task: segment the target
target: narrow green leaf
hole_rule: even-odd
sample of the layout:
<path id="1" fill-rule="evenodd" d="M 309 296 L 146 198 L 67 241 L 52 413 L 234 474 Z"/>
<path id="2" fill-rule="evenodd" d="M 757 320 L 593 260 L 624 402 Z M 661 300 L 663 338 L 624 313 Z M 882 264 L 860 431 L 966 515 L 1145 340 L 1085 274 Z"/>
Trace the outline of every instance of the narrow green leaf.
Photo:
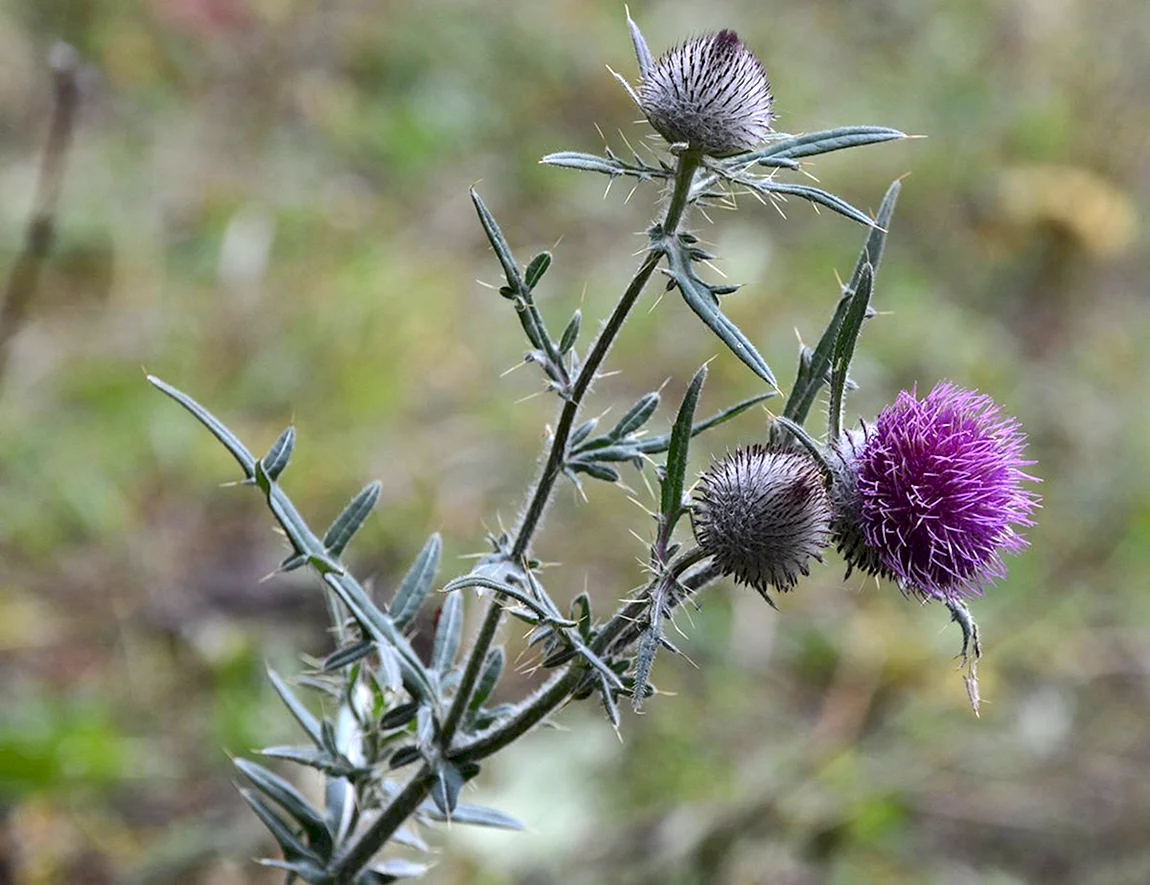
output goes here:
<path id="1" fill-rule="evenodd" d="M 296 720 L 317 747 L 323 747 L 319 721 L 293 693 L 279 675 L 269 667 L 267 673 L 269 679 L 280 698 Z"/>
<path id="2" fill-rule="evenodd" d="M 379 481 L 374 481 L 362 489 L 346 506 L 325 533 L 322 543 L 327 552 L 334 557 L 339 557 L 353 536 L 360 528 L 376 504 L 381 494 L 382 486 Z"/>
<path id="3" fill-rule="evenodd" d="M 293 819 L 300 825 L 308 837 L 310 847 L 322 857 L 329 857 L 333 847 L 330 833 L 322 817 L 290 783 L 262 766 L 247 760 L 238 758 L 233 761 L 236 766 L 259 791 L 276 803 Z"/>
<path id="4" fill-rule="evenodd" d="M 465 781 L 458 767 L 451 762 L 443 762 L 434 773 L 431 785 L 430 793 L 437 810 L 447 819 L 454 820 L 453 812 L 457 805 L 459 793 Z"/>
<path id="5" fill-rule="evenodd" d="M 565 354 L 573 348 L 577 340 L 581 327 L 581 311 L 577 309 L 573 314 L 571 319 L 562 334 L 559 346 L 559 354 Z"/>
<path id="6" fill-rule="evenodd" d="M 642 461 L 640 455 L 633 442 L 626 443 L 581 451 L 577 459 L 586 463 L 595 462 L 608 462 L 621 463 Z"/>
<path id="7" fill-rule="evenodd" d="M 642 702 L 647 695 L 647 690 L 655 656 L 660 644 L 660 638 L 659 631 L 653 626 L 649 626 L 643 632 L 638 643 L 636 655 L 636 670 L 632 695 L 633 703 L 633 708 L 637 711 L 641 709 Z M 652 613 L 652 617 L 659 617 L 658 613 Z"/>
<path id="8" fill-rule="evenodd" d="M 509 287 L 514 288 L 517 292 L 523 290 L 523 281 L 516 262 L 499 226 L 476 191 L 472 187 L 470 194 L 485 233 L 503 269 Z"/>
<path id="9" fill-rule="evenodd" d="M 743 413 L 748 409 L 759 403 L 776 396 L 778 391 L 769 391 L 742 401 L 715 414 L 703 421 L 693 425 L 691 432 L 692 438 L 707 430 L 724 423 Z M 646 454 L 657 454 L 666 451 L 670 442 L 670 434 L 635 441 L 634 446 L 637 451 Z"/>
<path id="10" fill-rule="evenodd" d="M 261 460 L 266 475 L 273 481 L 279 477 L 287 466 L 294 449 L 296 436 L 294 427 L 289 427 L 284 430 Z"/>
<path id="11" fill-rule="evenodd" d="M 837 440 L 841 431 L 843 404 L 849 369 L 861 328 L 869 307 L 873 284 L 873 271 L 868 263 L 864 268 L 836 339 L 831 380 L 828 429 L 831 441 Z"/>
<path id="12" fill-rule="evenodd" d="M 450 816 L 451 823 L 458 823 L 490 827 L 516 831 L 525 829 L 525 825 L 516 819 L 498 810 L 478 806 L 463 804 L 457 804 Z M 432 820 L 445 821 L 449 818 L 432 805 L 426 805 L 420 807 L 420 812 Z"/>
<path id="13" fill-rule="evenodd" d="M 441 675 L 446 673 L 454 663 L 462 634 L 463 622 L 463 600 L 461 591 L 447 592 L 440 614 L 435 636 L 432 657 L 432 668 Z"/>
<path id="14" fill-rule="evenodd" d="M 614 440 L 619 440 L 638 430 L 650 419 L 660 402 L 660 395 L 656 392 L 650 392 L 644 396 L 632 406 L 608 434 Z"/>
<path id="15" fill-rule="evenodd" d="M 550 252 L 544 251 L 534 256 L 527 266 L 524 273 L 524 280 L 528 289 L 534 289 L 548 269 L 552 261 L 552 256 Z"/>
<path id="16" fill-rule="evenodd" d="M 374 640 L 363 640 L 352 645 L 340 648 L 333 652 L 324 659 L 320 666 L 321 672 L 328 673 L 339 671 L 361 660 L 379 646 Z"/>
<path id="17" fill-rule="evenodd" d="M 570 445 L 573 447 L 583 441 L 594 430 L 597 425 L 597 419 L 591 419 L 578 426 L 572 434 L 570 440 Z"/>
<path id="18" fill-rule="evenodd" d="M 267 858 L 257 858 L 256 863 L 265 867 L 287 871 L 289 875 L 287 879 L 288 885 L 294 885 L 296 876 L 309 885 L 329 885 L 331 879 L 323 864 L 309 859 L 302 859 L 289 861 Z"/>
<path id="19" fill-rule="evenodd" d="M 695 375 L 684 396 L 671 432 L 664 475 L 662 479 L 661 512 L 662 519 L 669 527 L 674 525 L 681 513 L 693 417 L 708 370 L 704 365 Z"/>
<path id="20" fill-rule="evenodd" d="M 560 626 L 567 627 L 572 627 L 576 626 L 575 622 L 565 620 L 548 611 L 546 607 L 530 595 L 506 583 L 477 574 L 471 574 L 450 581 L 444 588 L 445 593 L 468 587 L 477 587 L 492 590 L 502 595 L 509 596 L 527 607 L 538 616 L 540 620 Z"/>
<path id="21" fill-rule="evenodd" d="M 413 745 L 406 745 L 399 748 L 393 753 L 389 759 L 389 768 L 393 770 L 410 764 L 420 759 L 422 754 L 419 748 Z"/>
<path id="22" fill-rule="evenodd" d="M 481 672 L 468 707 L 468 712 L 473 713 L 479 710 L 496 686 L 502 674 L 505 665 L 506 655 L 502 645 L 488 649 Z"/>
<path id="23" fill-rule="evenodd" d="M 568 469 L 575 473 L 584 473 L 596 479 L 607 482 L 614 483 L 619 481 L 620 477 L 620 473 L 613 468 L 603 465 L 582 461 L 574 461 L 567 465 Z"/>
<path id="24" fill-rule="evenodd" d="M 712 332 L 746 365 L 759 377 L 773 387 L 778 387 L 775 378 L 766 362 L 738 327 L 721 312 L 710 292 L 703 290 L 692 277 L 673 266 L 664 271 L 675 281 L 685 302 Z"/>
<path id="25" fill-rule="evenodd" d="M 830 375 L 834 344 L 864 268 L 868 263 L 872 268 L 872 276 L 876 273 L 884 253 L 885 244 L 893 214 L 901 188 L 901 182 L 896 180 L 888 188 L 876 217 L 876 226 L 871 229 L 857 261 L 850 281 L 843 293 L 831 319 L 816 346 L 806 359 L 801 361 L 799 372 L 783 412 L 784 416 L 800 425 L 805 422 L 822 386 Z"/>
<path id="26" fill-rule="evenodd" d="M 611 667 L 583 643 L 569 636 L 577 653 L 582 657 L 612 685 L 621 690 L 623 686 L 620 678 Z"/>
<path id="27" fill-rule="evenodd" d="M 379 724 L 380 729 L 385 731 L 406 726 L 414 719 L 420 708 L 420 704 L 414 700 L 399 705 L 387 711 L 381 718 Z"/>
<path id="28" fill-rule="evenodd" d="M 613 727 L 618 728 L 620 720 L 618 708 L 612 688 L 606 679 L 600 674 L 598 679 L 600 696 L 604 710 Z"/>
<path id="29" fill-rule="evenodd" d="M 841 198 L 822 189 L 811 186 L 787 183 L 770 180 L 756 179 L 753 184 L 740 178 L 740 183 L 744 183 L 763 193 L 776 193 L 798 197 L 823 206 L 860 224 L 870 227 L 875 226 L 876 222 L 863 212 Z"/>
<path id="30" fill-rule="evenodd" d="M 256 460 L 240 440 L 206 409 L 195 400 L 183 392 L 152 375 L 147 375 L 148 382 L 179 403 L 203 424 L 229 451 L 244 471 L 248 479 L 254 478 Z"/>
<path id="31" fill-rule="evenodd" d="M 404 878 L 418 878 L 430 870 L 431 866 L 397 858 L 393 858 L 370 867 L 368 871 L 381 877 L 373 881 L 367 880 L 356 885 L 382 885 Z"/>
<path id="32" fill-rule="evenodd" d="M 782 139 L 755 153 L 755 157 L 759 159 L 783 157 L 791 159 L 797 159 L 844 149 L 906 138 L 905 133 L 891 128 L 875 126 L 846 126 Z"/>
<path id="33" fill-rule="evenodd" d="M 239 792 L 244 800 L 269 830 L 288 860 L 307 859 L 322 864 L 322 859 L 297 838 L 291 828 L 261 799 L 248 789 L 240 788 Z"/>
<path id="34" fill-rule="evenodd" d="M 431 535 L 402 581 L 392 601 L 390 612 L 393 622 L 401 629 L 406 626 L 415 615 L 431 588 L 438 567 L 442 545 L 440 535 L 436 533 Z"/>
<path id="35" fill-rule="evenodd" d="M 583 592 L 576 596 L 572 601 L 569 612 L 570 618 L 577 623 L 579 633 L 584 642 L 591 641 L 592 621 L 590 599 L 587 593 Z"/>

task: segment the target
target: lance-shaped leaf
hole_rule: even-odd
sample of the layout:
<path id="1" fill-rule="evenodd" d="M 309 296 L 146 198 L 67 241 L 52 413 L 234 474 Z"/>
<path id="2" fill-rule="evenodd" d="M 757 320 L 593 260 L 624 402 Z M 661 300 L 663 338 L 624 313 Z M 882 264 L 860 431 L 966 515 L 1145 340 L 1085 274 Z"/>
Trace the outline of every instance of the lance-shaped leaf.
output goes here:
<path id="1" fill-rule="evenodd" d="M 294 427 L 289 427 L 284 430 L 261 460 L 265 472 L 270 479 L 276 480 L 287 466 L 294 449 L 296 437 Z"/>
<path id="2" fill-rule="evenodd" d="M 785 183 L 766 178 L 753 178 L 745 176 L 737 176 L 733 180 L 762 194 L 778 194 L 795 196 L 825 207 L 864 226 L 873 226 L 877 223 L 866 214 L 841 198 L 820 188 L 806 185 Z"/>
<path id="3" fill-rule="evenodd" d="M 645 395 L 629 409 L 609 433 L 609 437 L 614 440 L 619 440 L 640 429 L 650 418 L 659 405 L 660 399 L 658 392 L 652 392 Z"/>
<path id="4" fill-rule="evenodd" d="M 264 824 L 278 843 L 287 861 L 306 860 L 319 865 L 322 870 L 322 859 L 299 839 L 291 828 L 259 797 L 249 790 L 240 787 L 239 791 L 242 797 Z"/>
<path id="5" fill-rule="evenodd" d="M 415 615 L 431 588 L 437 571 L 442 547 L 441 539 L 438 533 L 434 533 L 429 538 L 397 589 L 390 608 L 391 618 L 399 629 L 405 627 Z"/>
<path id="6" fill-rule="evenodd" d="M 613 179 L 618 176 L 628 176 L 643 181 L 671 179 L 673 175 L 673 169 L 667 165 L 655 166 L 646 163 L 636 155 L 634 163 L 625 162 L 608 149 L 603 156 L 571 151 L 556 152 L 545 156 L 540 160 L 540 164 L 595 172 L 608 175 Z"/>
<path id="7" fill-rule="evenodd" d="M 181 405 L 202 423 L 225 447 L 240 465 L 248 479 L 253 479 L 256 460 L 238 438 L 233 434 L 213 415 L 195 400 L 186 394 L 154 376 L 148 375 L 146 380 Z"/>
<path id="8" fill-rule="evenodd" d="M 267 668 L 267 675 L 278 695 L 293 716 L 317 747 L 323 746 L 319 721 L 295 696 L 287 685 L 273 669 Z"/>
<path id="9" fill-rule="evenodd" d="M 309 847 L 321 857 L 330 857 L 333 847 L 331 835 L 323 818 L 291 784 L 262 766 L 244 759 L 235 759 L 234 764 L 260 792 L 280 806 L 303 830 L 308 837 Z"/>
<path id="10" fill-rule="evenodd" d="M 906 138 L 906 134 L 896 129 L 876 126 L 846 126 L 801 135 L 776 137 L 769 145 L 750 154 L 740 155 L 730 160 L 731 164 L 739 164 L 771 158 L 798 159 L 839 150 Z"/>
<path id="11" fill-rule="evenodd" d="M 707 366 L 702 366 L 693 378 L 684 396 L 671 432 L 665 468 L 662 479 L 661 502 L 661 520 L 666 528 L 666 535 L 682 513 L 682 505 L 693 417 L 707 374 Z"/>
<path id="12" fill-rule="evenodd" d="M 467 778 L 461 768 L 450 762 L 443 761 L 437 768 L 432 777 L 430 788 L 431 797 L 438 811 L 448 819 L 453 819 L 452 813 L 457 806 L 459 793 Z"/>
<path id="13" fill-rule="evenodd" d="M 805 347 L 795 382 L 783 412 L 784 416 L 800 425 L 805 422 L 822 386 L 829 379 L 834 345 L 842 322 L 866 264 L 872 266 L 872 276 L 876 273 L 883 256 L 887 235 L 902 183 L 897 180 L 888 188 L 876 217 L 876 226 L 872 228 L 856 263 L 851 279 L 844 292 L 829 323 L 813 351 Z"/>
<path id="14" fill-rule="evenodd" d="M 514 599 L 535 613 L 541 621 L 564 627 L 576 627 L 575 622 L 564 619 L 542 602 L 523 591 L 507 583 L 478 574 L 470 574 L 450 581 L 444 588 L 445 593 L 468 587 L 477 587 L 491 590 Z"/>
<path id="15" fill-rule="evenodd" d="M 505 665 L 506 655 L 502 646 L 497 646 L 489 649 L 485 657 L 480 676 L 468 705 L 468 714 L 475 714 L 491 694 L 500 679 Z"/>
<path id="16" fill-rule="evenodd" d="M 693 272 L 686 247 L 676 239 L 671 239 L 664 244 L 669 267 L 662 269 L 675 283 L 686 303 L 711 331 L 747 366 L 759 377 L 773 387 L 777 387 L 774 375 L 764 359 L 738 327 L 719 310 L 718 298 L 712 288 L 703 283 Z"/>
<path id="17" fill-rule="evenodd" d="M 717 413 L 706 419 L 693 425 L 691 431 L 692 438 L 707 430 L 724 423 L 741 414 L 753 406 L 777 395 L 777 391 L 769 391 L 742 401 Z M 637 451 L 646 454 L 657 454 L 666 451 L 670 443 L 670 433 L 637 441 L 634 446 Z"/>
<path id="18" fill-rule="evenodd" d="M 534 289 L 548 269 L 552 261 L 552 255 L 547 250 L 539 253 L 530 261 L 525 270 L 524 275 L 524 280 L 528 289 Z"/>
<path id="19" fill-rule="evenodd" d="M 462 634 L 463 622 L 463 601 L 461 592 L 456 591 L 447 593 L 438 620 L 435 635 L 432 658 L 433 669 L 442 675 L 446 673 L 454 663 Z"/>
<path id="20" fill-rule="evenodd" d="M 524 288 L 523 278 L 509 246 L 493 216 L 475 190 L 471 188 L 470 195 L 485 233 L 502 267 L 508 286 L 512 291 L 512 295 L 520 294 Z"/>
<path id="21" fill-rule="evenodd" d="M 379 481 L 374 481 L 362 489 L 348 504 L 328 529 L 323 538 L 323 547 L 334 557 L 339 557 L 351 539 L 363 524 L 380 497 L 382 486 Z"/>
<path id="22" fill-rule="evenodd" d="M 377 648 L 377 643 L 370 640 L 363 640 L 348 646 L 342 647 L 333 652 L 322 661 L 319 670 L 324 673 L 337 672 L 361 660 Z"/>
<path id="23" fill-rule="evenodd" d="M 831 380 L 828 429 L 830 440 L 837 440 L 841 432 L 843 403 L 850 364 L 854 354 L 856 343 L 869 307 L 873 281 L 873 272 L 869 264 L 864 266 L 855 292 L 852 297 L 835 342 Z"/>
<path id="24" fill-rule="evenodd" d="M 509 815 L 494 809 L 465 804 L 457 804 L 449 817 L 432 805 L 426 804 L 420 808 L 420 813 L 432 820 L 445 821 L 449 819 L 453 823 L 458 823 L 490 827 L 508 830 L 525 830 L 524 824 Z"/>
<path id="25" fill-rule="evenodd" d="M 573 314 L 571 319 L 563 331 L 558 349 L 560 354 L 565 354 L 571 350 L 577 341 L 581 326 L 581 311 L 577 309 Z"/>

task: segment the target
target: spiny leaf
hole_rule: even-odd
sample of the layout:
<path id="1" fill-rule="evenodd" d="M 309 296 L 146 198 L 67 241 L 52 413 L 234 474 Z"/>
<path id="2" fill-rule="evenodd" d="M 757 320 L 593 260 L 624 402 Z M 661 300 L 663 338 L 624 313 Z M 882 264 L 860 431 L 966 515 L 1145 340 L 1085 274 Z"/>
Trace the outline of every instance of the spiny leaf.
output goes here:
<path id="1" fill-rule="evenodd" d="M 296 436 L 294 427 L 289 427 L 284 430 L 261 460 L 264 470 L 268 477 L 274 481 L 280 476 L 287 465 L 294 450 Z"/>
<path id="2" fill-rule="evenodd" d="M 461 638 L 463 623 L 463 601 L 461 592 L 455 591 L 447 594 L 441 610 L 435 635 L 432 659 L 433 669 L 442 675 L 450 669 L 454 662 Z"/>
<path id="3" fill-rule="evenodd" d="M 240 465 L 248 479 L 253 479 L 256 460 L 244 445 L 213 415 L 195 400 L 183 392 L 152 375 L 147 375 L 148 382 L 179 403 L 203 424 L 228 450 Z"/>
<path id="4" fill-rule="evenodd" d="M 707 430 L 724 423 L 741 414 L 753 406 L 777 395 L 777 391 L 769 391 L 744 400 L 713 415 L 704 421 L 694 424 L 691 431 L 692 438 Z M 666 451 L 670 442 L 670 434 L 637 441 L 634 445 L 636 450 L 645 454 L 656 454 Z"/>
<path id="5" fill-rule="evenodd" d="M 293 716 L 317 747 L 323 747 L 319 722 L 316 718 L 295 696 L 286 684 L 274 670 L 267 668 L 267 675 L 278 695 Z"/>
<path id="6" fill-rule="evenodd" d="M 834 343 L 864 268 L 867 264 L 871 265 L 873 273 L 876 273 L 884 253 L 885 243 L 902 183 L 896 180 L 888 188 L 876 217 L 876 226 L 872 228 L 857 261 L 850 281 L 842 295 L 831 320 L 813 351 L 805 350 L 806 358 L 801 361 L 796 381 L 783 412 L 784 416 L 800 425 L 805 422 L 821 388 L 830 374 Z"/>
<path id="7" fill-rule="evenodd" d="M 763 193 L 776 193 L 795 196 L 823 206 L 865 226 L 872 227 L 877 223 L 863 212 L 841 198 L 822 189 L 806 185 L 793 184 L 764 179 L 750 179 L 738 178 L 738 182 Z"/>
<path id="8" fill-rule="evenodd" d="M 797 159 L 849 148 L 905 138 L 906 134 L 898 130 L 880 126 L 847 126 L 780 139 L 745 159 L 785 158 Z"/>
<path id="9" fill-rule="evenodd" d="M 832 441 L 837 439 L 841 431 L 843 400 L 850 365 L 861 328 L 869 307 L 873 281 L 873 271 L 868 263 L 864 268 L 836 339 L 832 371 L 829 412 L 829 436 Z"/>
<path id="10" fill-rule="evenodd" d="M 661 504 L 661 516 L 665 524 L 672 525 L 677 521 L 681 512 L 693 416 L 707 375 L 707 369 L 705 365 L 696 374 L 688 387 L 681 404 L 671 433 L 662 485 Z"/>
<path id="11" fill-rule="evenodd" d="M 539 253 L 530 261 L 525 270 L 524 275 L 524 280 L 528 289 L 534 289 L 549 267 L 552 260 L 552 256 L 550 252 L 544 251 Z"/>
<path id="12" fill-rule="evenodd" d="M 438 567 L 442 545 L 440 535 L 436 533 L 430 536 L 398 588 L 391 605 L 390 613 L 395 625 L 401 629 L 407 625 L 414 616 L 430 590 Z"/>
<path id="13" fill-rule="evenodd" d="M 276 803 L 301 826 L 308 837 L 310 847 L 322 857 L 329 857 L 333 847 L 330 833 L 322 817 L 290 783 L 262 766 L 245 759 L 235 759 L 234 763 L 258 790 Z"/>
<path id="14" fill-rule="evenodd" d="M 619 440 L 641 428 L 650 418 L 659 405 L 660 397 L 657 392 L 652 392 L 645 395 L 629 409 L 609 433 L 610 437 L 615 440 Z"/>
<path id="15" fill-rule="evenodd" d="M 485 233 L 503 269 L 508 286 L 518 293 L 524 289 L 523 282 L 516 262 L 508 244 L 494 218 L 476 191 L 472 187 L 470 194 Z"/>
<path id="16" fill-rule="evenodd" d="M 450 816 L 451 823 L 458 823 L 491 827 L 510 830 L 524 830 L 526 826 L 516 819 L 498 810 L 465 804 L 457 804 Z M 419 810 L 430 819 L 442 821 L 447 820 L 447 816 L 434 807 L 424 806 Z"/>
<path id="17" fill-rule="evenodd" d="M 468 706 L 468 712 L 473 713 L 479 710 L 496 686 L 502 674 L 505 665 L 506 655 L 501 645 L 488 649 L 481 672 L 480 676 Z"/>
<path id="18" fill-rule="evenodd" d="M 374 481 L 362 489 L 348 504 L 328 529 L 324 536 L 322 543 L 329 554 L 336 557 L 340 556 L 348 543 L 361 526 L 374 507 L 380 497 L 382 486 L 379 481 Z"/>

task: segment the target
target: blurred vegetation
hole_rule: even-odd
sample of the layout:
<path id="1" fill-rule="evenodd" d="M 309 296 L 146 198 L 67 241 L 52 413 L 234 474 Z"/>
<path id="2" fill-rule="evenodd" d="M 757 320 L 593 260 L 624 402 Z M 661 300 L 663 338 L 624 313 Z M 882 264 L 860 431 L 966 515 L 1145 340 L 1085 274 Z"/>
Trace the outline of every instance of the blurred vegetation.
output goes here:
<path id="1" fill-rule="evenodd" d="M 0 390 L 0 883 L 271 882 L 247 860 L 268 847 L 232 788 L 228 755 L 293 732 L 262 676 L 264 660 L 291 671 L 296 654 L 327 649 L 320 594 L 305 578 L 265 580 L 282 551 L 256 496 L 216 486 L 232 476 L 227 456 L 184 413 L 145 384 L 141 366 L 190 391 L 260 450 L 293 420 L 300 439 L 287 484 L 300 507 L 322 525 L 370 477 L 383 481 L 382 504 L 351 550 L 361 574 L 393 580 L 430 530 L 443 531 L 450 558 L 483 549 L 485 532 L 513 519 L 554 409 L 529 369 L 501 377 L 524 353 L 506 302 L 475 282 L 498 277 L 466 194 L 475 181 L 520 256 L 558 244 L 542 305 L 558 323 L 581 301 L 588 320 L 605 312 L 628 277 L 657 193 L 604 182 L 536 164 L 549 150 L 591 150 L 645 138 L 634 108 L 603 66 L 634 73 L 621 4 L 593 0 L 526 3 L 245 0 L 0 0 L 0 269 L 8 269 L 21 247 L 50 107 L 47 47 L 68 39 L 84 59 L 82 112 L 61 201 L 57 243 Z M 615 735 L 590 703 L 560 717 L 571 732 L 537 732 L 484 771 L 481 799 L 532 823 L 528 834 L 450 833 L 431 881 L 442 883 L 1142 883 L 1150 881 L 1150 586 L 1150 420 L 1141 392 L 1150 372 L 1147 233 L 1150 6 L 1137 0 L 924 4 L 903 0 L 634 2 L 631 9 L 655 50 L 698 31 L 733 26 L 766 62 L 784 131 L 873 122 L 930 137 L 822 159 L 813 170 L 828 188 L 872 211 L 891 179 L 908 173 L 856 367 L 851 413 L 870 417 L 902 387 L 946 377 L 993 394 L 1029 431 L 1045 498 L 1030 550 L 974 609 L 985 633 L 982 719 L 973 719 L 951 657 L 959 644 L 941 606 L 913 606 L 891 586 L 842 577 L 836 558 L 771 612 L 753 592 L 721 588 L 680 619 L 688 661 L 661 656 L 654 677 L 665 693 Z M 792 202 L 786 218 L 750 200 L 701 229 L 742 291 L 725 304 L 787 383 L 796 337 L 820 331 L 865 233 L 842 219 Z M 704 413 L 758 392 L 756 380 L 669 298 L 628 327 L 592 400 L 593 412 L 667 383 L 672 396 L 715 353 Z M 627 530 L 648 531 L 643 515 L 619 489 L 591 484 L 588 503 L 561 493 L 536 551 L 566 566 L 550 588 L 572 596 L 586 587 L 606 607 L 641 578 Z M 745 416 L 702 440 L 695 459 L 763 435 L 764 415 Z"/>

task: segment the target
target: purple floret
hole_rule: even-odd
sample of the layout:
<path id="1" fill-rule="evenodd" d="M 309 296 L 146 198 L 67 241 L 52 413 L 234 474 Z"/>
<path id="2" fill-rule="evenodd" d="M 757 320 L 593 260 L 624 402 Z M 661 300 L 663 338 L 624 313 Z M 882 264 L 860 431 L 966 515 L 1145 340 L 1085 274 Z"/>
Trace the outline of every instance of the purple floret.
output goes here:
<path id="1" fill-rule="evenodd" d="M 857 514 L 863 539 L 882 566 L 907 591 L 948 602 L 980 594 L 986 585 L 1006 575 L 1002 554 L 1019 552 L 1028 545 L 1017 529 L 1033 525 L 1030 517 L 1040 498 L 1021 483 L 1037 480 L 1022 470 L 1035 462 L 1024 459 L 1025 437 L 1014 419 L 1004 418 L 990 397 L 942 382 L 920 401 L 914 391 L 901 393 L 895 403 L 884 410 L 869 431 L 856 463 Z"/>

